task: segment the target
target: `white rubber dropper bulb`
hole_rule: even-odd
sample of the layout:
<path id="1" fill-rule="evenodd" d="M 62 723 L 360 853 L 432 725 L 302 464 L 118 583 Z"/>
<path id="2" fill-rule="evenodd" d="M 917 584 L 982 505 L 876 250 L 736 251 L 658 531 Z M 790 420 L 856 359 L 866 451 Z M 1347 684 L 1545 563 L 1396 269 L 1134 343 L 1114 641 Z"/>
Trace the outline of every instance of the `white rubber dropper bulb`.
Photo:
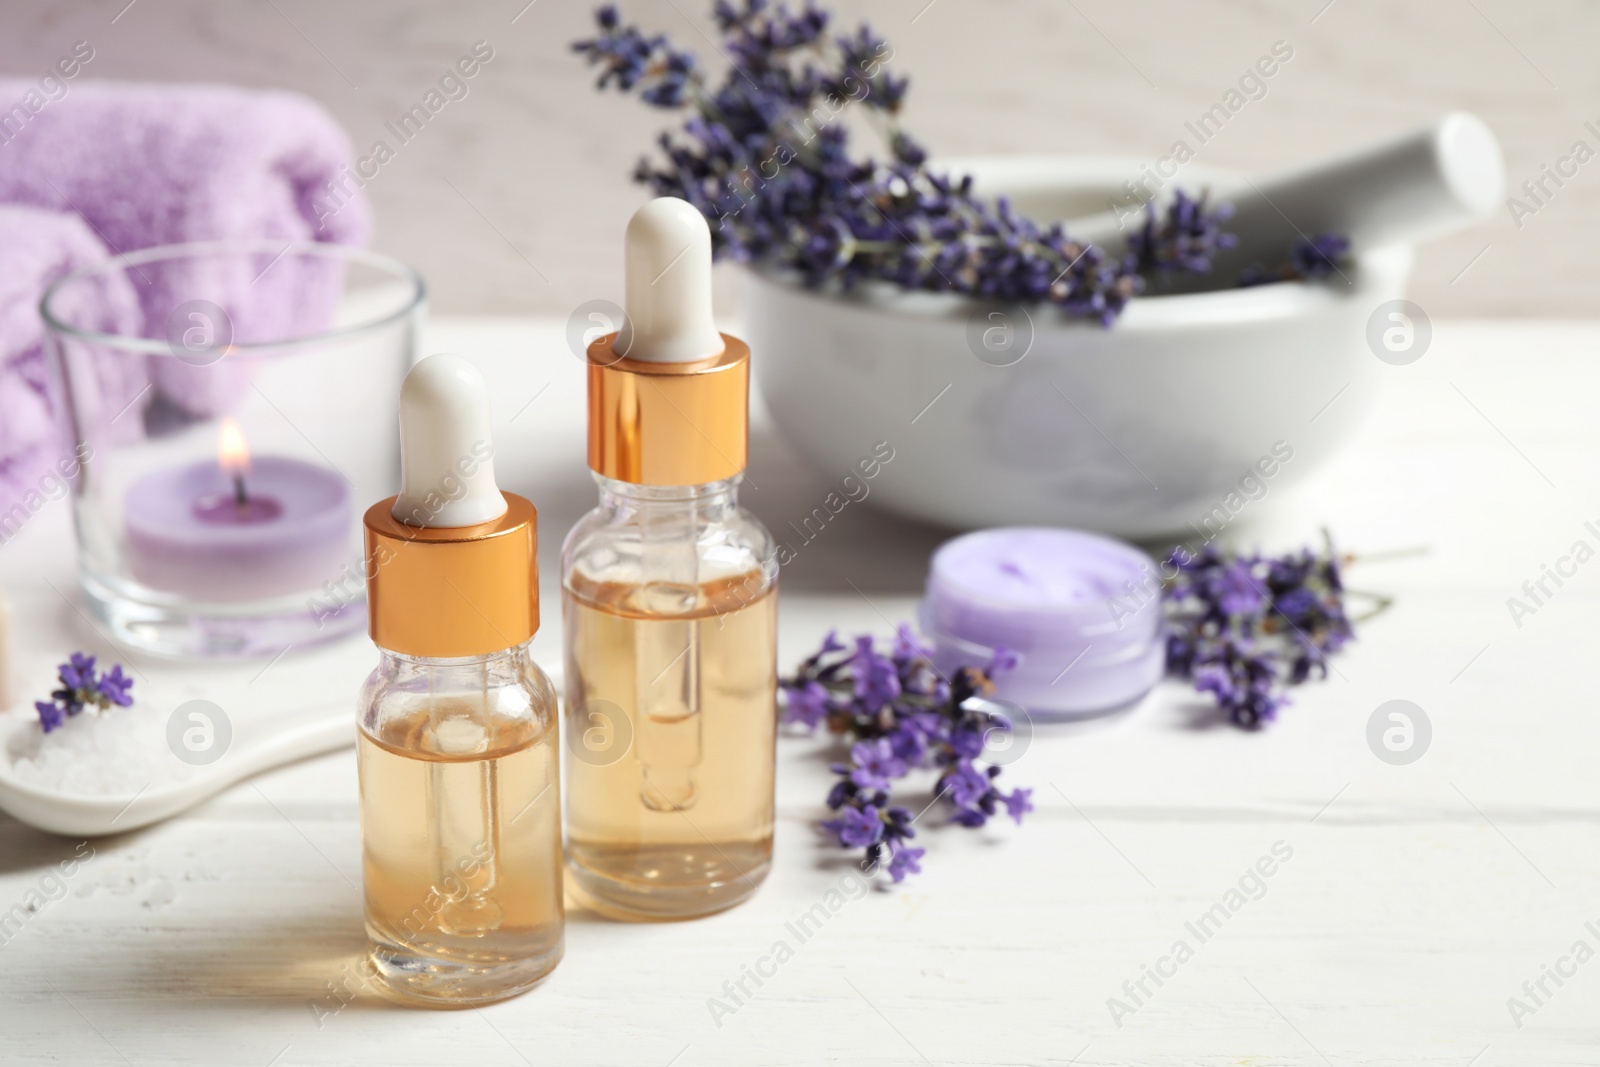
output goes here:
<path id="1" fill-rule="evenodd" d="M 711 276 L 712 256 L 710 229 L 703 215 L 684 199 L 662 196 L 642 206 L 630 219 L 625 236 L 625 323 L 614 350 L 627 359 L 663 363 L 692 362 L 722 354 L 725 345 L 713 321 Z"/>
<path id="2" fill-rule="evenodd" d="M 407 374 L 400 393 L 400 421 L 402 488 L 391 511 L 395 519 L 407 525 L 430 528 L 468 527 L 495 519 L 507 512 L 507 503 L 497 486 L 494 474 L 489 394 L 484 376 L 472 363 L 458 356 L 440 353 L 422 359 Z"/>

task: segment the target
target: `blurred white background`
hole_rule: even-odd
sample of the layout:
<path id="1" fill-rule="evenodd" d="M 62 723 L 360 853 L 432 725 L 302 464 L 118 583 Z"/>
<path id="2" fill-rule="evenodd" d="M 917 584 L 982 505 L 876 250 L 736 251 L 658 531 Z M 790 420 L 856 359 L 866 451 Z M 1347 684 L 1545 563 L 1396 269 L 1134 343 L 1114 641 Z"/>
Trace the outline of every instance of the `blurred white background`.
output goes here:
<path id="1" fill-rule="evenodd" d="M 1600 38 L 1600 3 L 1584 0 L 1150 0 L 844 0 L 834 5 L 841 25 L 867 18 L 895 49 L 895 70 L 913 77 L 905 124 L 936 157 L 995 152 L 1071 152 L 1157 158 L 1207 109 L 1280 39 L 1295 55 L 1200 153 L 1202 163 L 1266 170 L 1398 131 L 1458 106 L 1481 113 L 1505 143 L 1511 192 L 1584 142 L 1600 152 L 1600 92 L 1592 45 Z M 592 5 L 578 0 L 423 2 L 412 0 L 249 0 L 220 4 L 197 0 L 6 0 L 0 20 L 0 72 L 38 74 L 81 38 L 96 48 L 85 77 L 225 82 L 300 90 L 323 102 L 346 126 L 360 154 L 379 139 L 399 143 L 384 125 L 415 105 L 454 61 L 481 39 L 495 50 L 465 98 L 448 104 L 367 186 L 377 210 L 376 247 L 418 265 L 431 281 L 441 313 L 566 314 L 585 299 L 621 296 L 620 233 L 644 191 L 629 180 L 633 164 L 674 116 L 592 88 L 594 75 L 568 47 L 592 28 Z M 1412 296 L 1434 315 L 1593 315 L 1600 300 L 1590 278 L 1593 227 L 1600 221 L 1600 162 L 1590 162 L 1517 227 L 1505 209 L 1488 225 L 1423 249 Z M 630 0 L 622 14 L 693 49 L 719 74 L 707 0 Z"/>

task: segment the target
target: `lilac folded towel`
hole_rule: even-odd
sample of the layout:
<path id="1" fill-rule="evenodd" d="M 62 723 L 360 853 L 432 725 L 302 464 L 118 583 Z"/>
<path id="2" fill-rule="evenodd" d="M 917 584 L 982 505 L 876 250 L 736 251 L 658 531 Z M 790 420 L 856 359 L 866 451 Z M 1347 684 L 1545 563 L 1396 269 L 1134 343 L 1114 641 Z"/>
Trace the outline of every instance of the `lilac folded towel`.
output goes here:
<path id="1" fill-rule="evenodd" d="M 353 157 L 347 136 L 326 111 L 303 95 L 215 86 L 91 82 L 73 83 L 68 95 L 45 105 L 0 150 L 0 200 L 79 213 L 114 254 L 173 242 L 257 238 L 361 244 L 370 228 L 369 206 L 345 171 Z M 180 335 L 189 318 L 185 303 L 200 299 L 223 307 L 235 342 L 273 340 L 317 330 L 332 320 L 342 276 L 337 261 L 292 256 L 273 264 L 270 252 L 253 261 L 238 257 L 141 268 L 136 279 L 147 338 Z M 164 357 L 152 359 L 151 376 L 169 399 L 201 416 L 225 409 L 238 378 Z M 21 98 L 33 83 L 0 79 L 0 101 Z M 341 194 L 330 198 L 328 185 L 342 183 Z"/>
<path id="2" fill-rule="evenodd" d="M 8 539 L 45 498 L 65 490 L 59 474 L 82 457 L 71 440 L 59 378 L 45 348 L 45 330 L 37 310 L 41 294 L 51 283 L 74 270 L 104 259 L 107 252 L 85 223 L 75 215 L 22 206 L 0 205 L 0 540 Z M 98 284 L 74 286 L 71 306 L 64 308 L 78 324 L 107 333 L 135 332 L 141 322 L 137 298 L 127 280 L 114 274 Z M 109 363 L 97 383 L 99 407 L 115 411 L 130 402 L 146 384 L 143 365 L 133 360 Z"/>
<path id="3" fill-rule="evenodd" d="M 323 108 L 301 94 L 201 85 L 165 85 L 90 81 L 74 84 L 66 97 L 46 105 L 0 149 L 0 200 L 80 212 L 113 252 L 198 240 L 263 237 L 359 244 L 368 237 L 370 218 L 367 202 L 358 195 L 330 214 L 328 186 L 353 159 L 348 137 Z M 0 78 L 0 102 L 21 97 L 33 83 Z"/>

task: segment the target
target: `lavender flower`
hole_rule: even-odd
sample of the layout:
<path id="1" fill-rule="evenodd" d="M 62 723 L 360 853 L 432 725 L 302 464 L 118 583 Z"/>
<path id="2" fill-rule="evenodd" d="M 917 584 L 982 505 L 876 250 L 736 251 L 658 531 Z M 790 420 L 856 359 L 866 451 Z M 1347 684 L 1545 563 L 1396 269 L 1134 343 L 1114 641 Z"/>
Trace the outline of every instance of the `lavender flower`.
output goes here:
<path id="1" fill-rule="evenodd" d="M 1208 210 L 1206 193 L 1194 199 L 1179 188 L 1163 215 L 1159 217 L 1154 203 L 1147 205 L 1144 223 L 1131 237 L 1129 244 L 1141 273 L 1164 272 L 1208 273 L 1217 253 L 1236 247 L 1235 235 L 1221 231 L 1221 225 L 1234 214 L 1231 204 L 1223 204 Z"/>
<path id="2" fill-rule="evenodd" d="M 909 722 L 896 727 L 887 737 L 892 753 L 908 766 L 921 763 L 929 745 L 929 731 L 925 728 Z"/>
<path id="3" fill-rule="evenodd" d="M 1287 261 L 1269 271 L 1258 263 L 1250 265 L 1240 272 L 1237 284 L 1242 287 L 1285 281 L 1325 279 L 1341 271 L 1340 265 L 1349 252 L 1351 242 L 1343 235 L 1328 233 L 1298 240 L 1290 250 Z"/>
<path id="4" fill-rule="evenodd" d="M 897 883 L 902 882 L 908 873 L 921 873 L 920 860 L 925 853 L 925 849 L 907 847 L 896 852 L 891 859 L 888 869 L 893 881 Z"/>
<path id="5" fill-rule="evenodd" d="M 1170 560 L 1175 573 L 1164 589 L 1167 619 L 1167 672 L 1190 680 L 1198 692 L 1209 693 L 1234 724 L 1251 730 L 1272 721 L 1288 701 L 1284 689 L 1307 681 L 1314 673 L 1327 674 L 1327 659 L 1353 638 L 1353 628 L 1345 611 L 1339 561 L 1330 544 L 1321 555 L 1305 549 L 1278 557 L 1229 555 L 1212 544 L 1180 560 L 1176 550 Z"/>
<path id="6" fill-rule="evenodd" d="M 1210 581 L 1210 590 L 1220 616 L 1227 617 L 1257 614 L 1265 601 L 1265 592 L 1252 573 L 1252 560 L 1236 560 L 1219 568 Z"/>
<path id="7" fill-rule="evenodd" d="M 983 735 L 978 729 L 964 728 L 958 728 L 950 731 L 948 741 L 952 752 L 956 757 L 969 760 L 975 758 L 982 752 L 984 741 Z"/>
<path id="8" fill-rule="evenodd" d="M 1309 239 L 1302 239 L 1291 249 L 1290 262 L 1298 276 L 1305 278 L 1325 278 L 1338 271 L 1338 262 L 1349 252 L 1350 241 L 1339 234 L 1321 234 Z"/>
<path id="9" fill-rule="evenodd" d="M 1213 652 L 1194 669 L 1193 680 L 1197 691 L 1211 693 L 1238 726 L 1252 728 L 1275 719 L 1276 711 L 1287 701 L 1278 693 L 1279 683 L 1276 658 L 1270 652 L 1258 650 L 1246 639 L 1219 641 Z"/>
<path id="10" fill-rule="evenodd" d="M 1031 808 L 1031 790 L 1017 789 L 1006 795 L 995 788 L 1000 766 L 980 767 L 987 730 L 1010 730 L 1011 724 L 977 699 L 992 692 L 991 671 L 1016 665 L 1017 656 L 1000 652 L 987 669 L 966 668 L 945 679 L 934 669 L 929 652 L 908 626 L 900 626 L 886 656 L 867 635 L 846 647 L 831 632 L 821 648 L 780 684 L 786 698 L 786 721 L 811 731 L 819 722 L 851 742 L 848 760 L 832 765 L 836 778 L 827 796 L 827 807 L 838 814 L 819 825 L 842 847 L 863 849 L 869 870 L 884 862 L 893 882 L 919 871 L 924 849 L 909 847 L 917 817 L 907 808 L 890 803 L 890 789 L 916 769 L 936 770 L 935 801 L 946 803 L 953 823 L 977 828 L 1002 810 L 1019 822 Z"/>
<path id="11" fill-rule="evenodd" d="M 789 711 L 791 720 L 809 729 L 813 729 L 826 718 L 830 710 L 828 692 L 824 687 L 815 682 L 807 682 L 790 694 Z"/>
<path id="12" fill-rule="evenodd" d="M 1031 800 L 1033 790 L 1029 788 L 1018 788 L 1002 797 L 1008 814 L 1017 824 L 1021 826 L 1023 815 L 1035 810 Z"/>
<path id="13" fill-rule="evenodd" d="M 876 714 L 887 704 L 892 703 L 902 692 L 895 661 L 878 656 L 874 651 L 873 640 L 870 636 L 862 636 L 857 638 L 857 648 L 851 662 L 852 673 L 854 678 L 854 695 L 870 714 Z"/>
<path id="14" fill-rule="evenodd" d="M 58 665 L 58 676 L 64 688 L 70 690 L 91 689 L 95 687 L 95 671 L 96 659 L 81 652 L 73 652 L 66 663 Z"/>
<path id="15" fill-rule="evenodd" d="M 959 808 L 975 808 L 989 789 L 989 780 L 986 775 L 979 771 L 966 759 L 958 759 L 952 768 L 942 780 L 940 792 L 946 792 Z"/>
<path id="16" fill-rule="evenodd" d="M 68 717 L 78 715 L 89 705 L 104 710 L 112 706 L 130 707 L 133 701 L 131 694 L 133 680 L 125 675 L 120 664 L 116 664 L 108 671 L 97 675 L 95 657 L 79 652 L 73 652 L 67 661 L 58 665 L 59 688 L 52 691 L 50 701 L 34 701 L 42 732 L 48 733 L 61 726 Z"/>
<path id="17" fill-rule="evenodd" d="M 874 740 L 859 742 L 852 747 L 851 756 L 854 768 L 850 773 L 850 779 L 859 789 L 888 789 L 891 779 L 903 777 L 909 769 L 907 761 L 896 754 L 890 740 L 882 737 Z"/>
<path id="18" fill-rule="evenodd" d="M 865 23 L 843 34 L 830 34 L 831 13 L 809 1 L 797 9 L 760 0 L 716 0 L 713 13 L 730 66 L 718 83 L 709 80 L 690 54 L 675 50 L 667 39 L 622 23 L 614 6 L 598 9 L 596 35 L 572 45 L 601 71 L 597 87 L 637 93 L 647 105 L 690 112 L 678 134 L 661 134 L 658 158 L 640 160 L 634 177 L 658 194 L 682 197 L 711 219 L 716 253 L 795 276 L 809 287 L 849 291 L 871 281 L 1002 302 L 1049 302 L 1068 315 L 1110 326 L 1153 274 L 1209 270 L 1217 252 L 1232 246 L 1233 238 L 1220 230 L 1229 209 L 1180 193 L 1158 220 L 1153 209 L 1129 254 L 1119 257 L 1017 214 L 1004 197 L 991 201 L 974 195 L 971 178 L 929 170 L 926 150 L 898 123 L 909 81 L 888 71 L 892 48 Z M 844 111 L 863 108 L 884 132 L 887 159 L 852 155 Z"/>
<path id="19" fill-rule="evenodd" d="M 131 691 L 133 680 L 125 675 L 120 664 L 114 664 L 111 670 L 102 676 L 96 686 L 96 691 L 108 704 L 126 707 L 132 704 Z"/>
<path id="20" fill-rule="evenodd" d="M 61 705 L 53 700 L 48 702 L 44 701 L 35 701 L 34 705 L 38 715 L 42 731 L 46 733 L 50 732 L 63 724 L 67 713 Z"/>
<path id="21" fill-rule="evenodd" d="M 884 825 L 875 807 L 864 808 L 850 806 L 844 808 L 840 818 L 824 821 L 821 825 L 824 829 L 836 835 L 841 846 L 861 848 L 874 845 L 882 838 Z"/>
<path id="22" fill-rule="evenodd" d="M 575 43 L 574 50 L 588 54 L 591 64 L 598 64 L 603 68 L 596 87 L 603 89 L 612 84 L 626 91 L 648 82 L 641 94 L 647 102 L 660 107 L 676 107 L 682 104 L 694 69 L 693 54 L 673 51 L 663 36 L 646 37 L 635 27 L 621 26 L 616 7 L 606 4 L 597 10 L 596 17 L 600 32 L 595 39 Z"/>

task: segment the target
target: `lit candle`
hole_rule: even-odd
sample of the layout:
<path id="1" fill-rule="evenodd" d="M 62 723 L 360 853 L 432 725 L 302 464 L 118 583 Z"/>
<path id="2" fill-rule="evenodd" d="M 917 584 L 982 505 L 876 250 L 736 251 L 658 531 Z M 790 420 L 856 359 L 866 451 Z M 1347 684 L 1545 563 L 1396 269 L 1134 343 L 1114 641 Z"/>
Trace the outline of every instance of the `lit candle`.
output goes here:
<path id="1" fill-rule="evenodd" d="M 1045 528 L 996 528 L 965 535 L 942 545 L 932 557 L 921 626 L 933 645 L 936 665 L 943 671 L 985 665 L 998 648 L 1018 656 L 1016 668 L 997 675 L 995 696 L 1022 706 L 1037 718 L 1080 718 L 1115 710 L 1141 699 L 1161 677 L 1164 667 L 1159 580 L 1151 560 L 1136 548 L 1110 538 L 1079 531 Z"/>
<path id="2" fill-rule="evenodd" d="M 157 471 L 136 481 L 126 494 L 124 516 L 129 571 L 136 580 L 155 589 L 205 601 L 237 601 L 264 598 L 315 589 L 337 573 L 352 552 L 352 514 L 347 485 L 337 472 L 289 457 L 264 456 L 251 459 L 243 431 L 233 419 L 223 419 L 218 430 L 217 460 Z"/>

